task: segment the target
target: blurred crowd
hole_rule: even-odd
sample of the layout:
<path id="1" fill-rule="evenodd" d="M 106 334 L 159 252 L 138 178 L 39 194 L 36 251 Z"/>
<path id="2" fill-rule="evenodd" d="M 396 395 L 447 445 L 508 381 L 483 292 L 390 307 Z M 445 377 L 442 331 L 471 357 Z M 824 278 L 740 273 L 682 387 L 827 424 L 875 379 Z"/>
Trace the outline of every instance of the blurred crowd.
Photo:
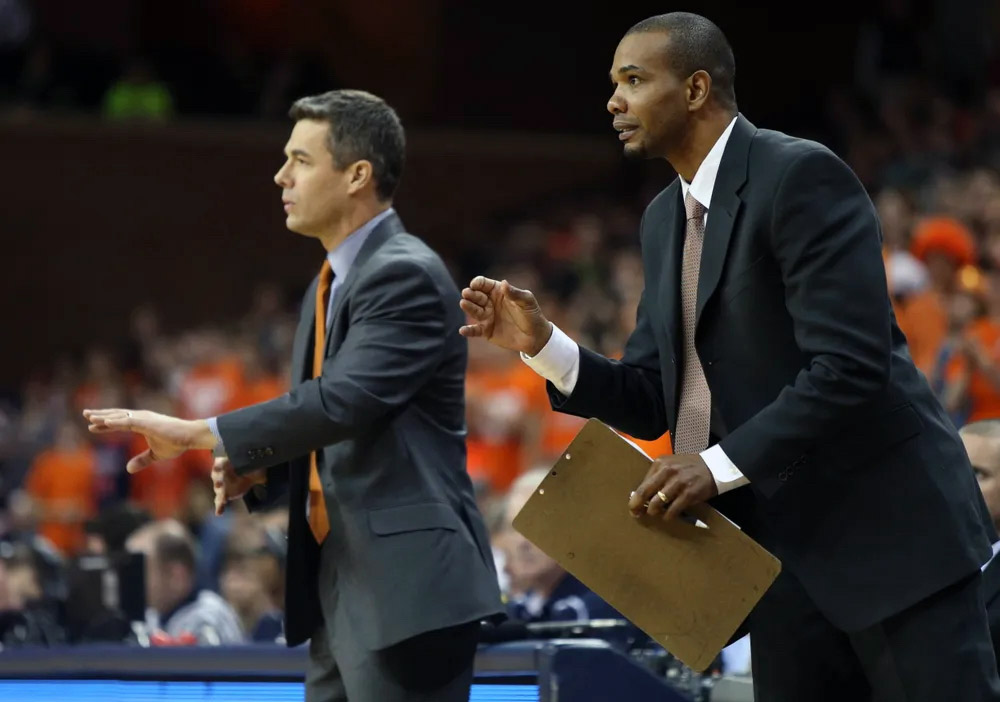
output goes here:
<path id="1" fill-rule="evenodd" d="M 288 387 L 288 363 L 300 296 L 309 271 L 296 287 L 260 286 L 245 317 L 228 326 L 164 330 L 154 306 L 140 305 L 124 325 L 120 344 L 56 358 L 0 403 L 0 538 L 0 611 L 25 612 L 36 602 L 66 603 L 80 555 L 116 558 L 132 553 L 145 554 L 147 631 L 125 633 L 154 642 L 185 636 L 209 643 L 220 640 L 279 640 L 285 512 L 249 517 L 239 505 L 221 518 L 213 517 L 208 454 L 193 452 L 130 477 L 122 469 L 128 457 L 144 449 L 143 439 L 126 435 L 87 436 L 79 412 L 86 407 L 140 407 L 191 418 L 206 417 L 277 396 Z M 857 170 L 870 188 L 883 228 L 887 279 L 896 315 L 914 356 L 957 424 L 1000 415 L 1000 173 L 997 169 L 1000 119 L 992 101 L 973 109 L 950 104 L 929 127 L 922 110 L 905 109 L 877 170 L 867 160 Z M 607 190 L 567 196 L 530 211 L 484 225 L 461 251 L 444 252 L 459 283 L 481 272 L 535 291 L 547 315 L 574 339 L 610 357 L 620 356 L 632 327 L 644 279 L 636 234 L 642 209 L 657 187 L 651 184 L 618 198 Z M 513 611 L 523 620 L 615 616 L 510 527 L 511 507 L 575 436 L 584 420 L 551 411 L 544 384 L 516 355 L 483 343 L 470 343 L 467 382 L 468 468 L 494 539 L 498 570 Z M 93 636 L 93 627 L 59 628 L 58 606 L 19 631 L 28 637 Z M 635 442 L 651 456 L 670 452 L 668 434 L 656 441 Z M 922 94 L 919 81 L 907 92 L 887 94 L 887 102 Z M 862 132 L 844 132 L 848 144 Z M 214 624 L 192 626 L 199 616 Z M 109 624 L 98 632 L 120 631 Z"/>
<path id="2" fill-rule="evenodd" d="M 214 517 L 208 452 L 192 452 L 129 477 L 123 469 L 128 457 L 146 448 L 142 439 L 128 435 L 87 435 L 80 413 L 84 407 L 137 407 L 190 418 L 207 417 L 278 396 L 288 388 L 288 365 L 300 297 L 310 271 L 294 287 L 260 286 L 245 317 L 235 323 L 195 329 L 164 329 L 154 305 L 137 306 L 116 347 L 86 346 L 77 354 L 44 360 L 43 370 L 0 399 L 0 646 L 92 640 L 129 640 L 144 644 L 280 642 L 286 511 L 249 516 L 239 504 Z M 889 39 L 918 36 L 890 13 L 867 28 L 859 48 L 859 66 L 865 70 L 852 89 L 832 90 L 816 133 L 849 162 L 870 192 L 882 224 L 887 282 L 895 314 L 916 361 L 956 424 L 1000 416 L 1000 88 L 974 82 L 951 94 L 927 76 L 920 44 Z M 573 338 L 608 357 L 620 357 L 634 324 L 644 279 L 637 237 L 642 208 L 665 183 L 649 177 L 625 195 L 611 195 L 612 188 L 574 195 L 481 226 L 461 251 L 443 251 L 460 285 L 480 272 L 534 291 L 548 317 Z M 467 380 L 468 468 L 493 539 L 498 572 L 513 617 L 531 622 L 618 618 L 618 614 L 512 529 L 511 518 L 584 421 L 551 411 L 544 383 L 514 354 L 483 343 L 470 343 Z M 0 83 L 0 102 L 43 109 L 66 103 L 101 105 L 108 115 L 169 116 L 176 98 L 146 63 L 137 60 L 89 93 L 68 94 L 60 86 L 86 91 L 92 83 L 59 76 L 59 59 L 15 22 L 20 2 L 1 0 L 0 69 L 17 79 Z M 141 567 L 144 591 L 135 593 L 119 582 L 120 611 L 139 601 L 144 612 L 115 612 L 95 600 L 89 571 L 127 573 Z M 311 92 L 279 73 L 274 95 L 265 95 L 260 114 L 288 105 L 288 92 Z M 671 452 L 669 436 L 635 443 L 652 456 Z M 623 635 L 635 642 L 642 634 L 629 629 Z"/>

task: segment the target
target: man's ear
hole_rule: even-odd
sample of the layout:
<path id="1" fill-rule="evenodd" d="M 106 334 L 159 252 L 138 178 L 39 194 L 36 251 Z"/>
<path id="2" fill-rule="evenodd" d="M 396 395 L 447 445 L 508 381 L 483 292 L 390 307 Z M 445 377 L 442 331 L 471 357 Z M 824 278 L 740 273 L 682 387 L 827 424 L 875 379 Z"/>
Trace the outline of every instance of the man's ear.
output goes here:
<path id="1" fill-rule="evenodd" d="M 348 166 L 347 171 L 349 177 L 348 192 L 351 194 L 358 192 L 372 182 L 374 176 L 373 167 L 370 161 L 366 160 L 359 160 Z"/>

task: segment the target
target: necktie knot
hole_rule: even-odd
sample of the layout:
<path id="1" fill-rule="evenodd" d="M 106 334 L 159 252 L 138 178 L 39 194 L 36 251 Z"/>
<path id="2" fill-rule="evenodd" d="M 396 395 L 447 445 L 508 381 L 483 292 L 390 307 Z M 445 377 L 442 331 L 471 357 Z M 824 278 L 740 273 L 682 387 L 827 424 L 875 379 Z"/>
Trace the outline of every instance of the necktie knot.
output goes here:
<path id="1" fill-rule="evenodd" d="M 707 210 L 692 194 L 689 189 L 684 201 L 686 213 L 686 219 L 689 220 L 703 218 Z"/>

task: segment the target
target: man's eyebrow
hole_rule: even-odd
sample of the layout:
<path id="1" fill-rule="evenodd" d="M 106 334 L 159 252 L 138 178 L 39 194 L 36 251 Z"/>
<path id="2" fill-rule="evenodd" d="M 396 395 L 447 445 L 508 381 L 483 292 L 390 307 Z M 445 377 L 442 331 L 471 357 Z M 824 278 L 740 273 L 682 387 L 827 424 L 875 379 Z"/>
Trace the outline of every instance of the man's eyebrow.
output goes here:
<path id="1" fill-rule="evenodd" d="M 644 71 L 641 67 L 633 64 L 629 64 L 621 67 L 617 70 L 617 74 L 620 75 L 630 72 L 637 71 Z M 612 83 L 615 81 L 615 76 L 616 72 L 613 70 L 609 72 L 609 77 Z"/>

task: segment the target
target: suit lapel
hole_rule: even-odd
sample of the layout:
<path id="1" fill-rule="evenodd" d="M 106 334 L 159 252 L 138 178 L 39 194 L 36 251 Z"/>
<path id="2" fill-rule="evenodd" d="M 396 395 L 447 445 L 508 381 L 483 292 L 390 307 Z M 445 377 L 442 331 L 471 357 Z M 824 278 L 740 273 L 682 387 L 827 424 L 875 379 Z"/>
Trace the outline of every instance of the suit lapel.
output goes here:
<path id="1" fill-rule="evenodd" d="M 338 313 L 349 296 L 359 277 L 359 273 L 374 252 L 393 236 L 404 231 L 400 218 L 394 213 L 385 218 L 370 234 L 360 249 L 345 278 L 337 289 L 330 314 L 330 320 L 336 320 Z M 343 341 L 343 334 L 335 335 L 331 326 L 331 333 L 327 334 L 325 353 L 325 357 L 332 355 Z"/>
<path id="2" fill-rule="evenodd" d="M 746 181 L 749 148 L 756 129 L 747 119 L 739 115 L 726 145 L 712 193 L 699 272 L 695 322 L 697 328 L 703 309 L 719 283 L 735 221 L 742 202 L 738 193 Z"/>
<path id="3" fill-rule="evenodd" d="M 299 324 L 294 338 L 291 368 L 291 381 L 293 386 L 312 378 L 312 351 L 315 327 L 315 300 L 318 281 L 317 275 L 310 285 L 305 296 L 303 304 L 304 308 L 300 317 Z"/>
<path id="4" fill-rule="evenodd" d="M 661 293 L 663 308 L 665 313 L 667 336 L 673 350 L 672 354 L 675 368 L 674 388 L 680 380 L 676 360 L 681 357 L 683 340 L 680 313 L 680 287 L 681 265 L 685 232 L 685 213 L 680 194 L 681 189 L 678 181 L 676 197 L 672 198 L 672 211 L 667 212 L 663 224 L 666 230 L 663 253 L 664 259 L 664 268 L 663 285 Z"/>

